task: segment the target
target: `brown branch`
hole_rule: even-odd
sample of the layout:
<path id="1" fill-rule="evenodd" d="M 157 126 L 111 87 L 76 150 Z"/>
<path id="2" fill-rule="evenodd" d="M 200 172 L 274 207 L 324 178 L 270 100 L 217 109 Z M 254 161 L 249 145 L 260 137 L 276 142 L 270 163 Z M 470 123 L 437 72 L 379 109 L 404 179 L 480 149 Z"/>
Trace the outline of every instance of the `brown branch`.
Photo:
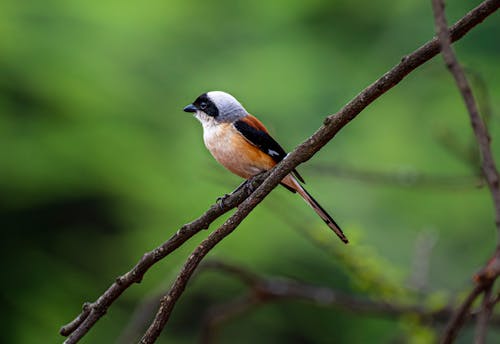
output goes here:
<path id="1" fill-rule="evenodd" d="M 488 323 L 490 319 L 494 305 L 491 301 L 492 285 L 491 283 L 485 288 L 484 292 L 482 306 L 477 320 L 476 333 L 475 344 L 482 344 L 486 342 L 487 331 Z"/>
<path id="2" fill-rule="evenodd" d="M 433 6 L 437 33 L 442 46 L 442 55 L 447 67 L 452 74 L 458 87 L 469 113 L 472 127 L 481 152 L 483 173 L 488 184 L 494 201 L 496 224 L 500 240 L 500 199 L 499 176 L 490 147 L 490 137 L 485 124 L 479 113 L 478 108 L 468 81 L 461 66 L 458 61 L 451 47 L 451 33 L 448 28 L 444 12 L 444 0 L 433 0 Z"/>
<path id="3" fill-rule="evenodd" d="M 486 126 L 479 113 L 471 88 L 462 68 L 457 59 L 451 46 L 452 34 L 448 29 L 444 8 L 444 0 L 432 0 L 435 25 L 441 48 L 441 53 L 446 65 L 453 77 L 467 108 L 472 126 L 479 148 L 482 160 L 481 165 L 482 171 L 492 195 L 495 211 L 495 219 L 498 235 L 498 242 L 496 251 L 493 257 L 476 277 L 477 284 L 468 297 L 457 311 L 448 324 L 442 338 L 442 343 L 451 343 L 456 337 L 464 322 L 467 313 L 475 299 L 484 291 L 484 305 L 482 313 L 478 318 L 477 333 L 476 339 L 480 342 L 485 340 L 487 324 L 491 311 L 488 305 L 492 286 L 500 272 L 500 199 L 499 176 L 490 147 L 490 137 Z"/>
<path id="4" fill-rule="evenodd" d="M 153 321 L 139 343 L 153 343 L 160 334 L 166 324 L 177 301 L 183 293 L 188 282 L 196 268 L 209 251 L 228 235 L 232 233 L 235 229 L 248 215 L 279 183 L 296 165 L 292 165 L 287 171 L 281 162 L 278 166 L 271 171 L 266 172 L 264 175 L 274 177 L 267 177 L 263 183 L 239 206 L 237 211 L 231 216 L 216 230 L 209 235 L 193 252 L 188 258 L 168 293 L 161 298 L 158 311 Z"/>
<path id="5" fill-rule="evenodd" d="M 298 165 L 308 160 L 334 137 L 336 133 L 359 114 L 366 107 L 383 94 L 396 85 L 409 73 L 436 55 L 439 51 L 438 39 L 434 39 L 404 58 L 401 62 L 375 82 L 364 90 L 337 113 L 329 116 L 324 120 L 323 125 L 310 137 L 295 149 L 282 161 L 274 168 L 264 182 L 239 206 L 237 211 L 220 227 L 216 230 L 194 250 L 181 270 L 170 290 L 160 301 L 160 306 L 155 318 L 141 340 L 141 343 L 152 343 L 157 339 L 168 320 L 174 306 L 182 294 L 190 278 L 198 265 L 209 251 L 225 237 L 230 234 L 267 194 L 289 173 Z M 486 0 L 458 21 L 452 28 L 450 32 L 452 41 L 459 39 L 493 12 L 497 10 L 500 5 L 500 0 Z"/>
<path id="6" fill-rule="evenodd" d="M 205 314 L 202 326 L 202 343 L 210 343 L 215 342 L 216 333 L 221 326 L 237 316 L 250 311 L 255 308 L 266 304 L 289 300 L 300 300 L 309 302 L 318 306 L 338 308 L 351 312 L 394 318 L 410 314 L 418 316 L 422 321 L 431 322 L 447 322 L 450 316 L 454 315 L 454 309 L 448 306 L 432 310 L 420 305 L 402 304 L 394 302 L 378 301 L 348 294 L 328 288 L 311 285 L 289 279 L 259 276 L 241 267 L 219 261 L 210 261 L 203 264 L 201 268 L 218 271 L 232 276 L 240 280 L 250 289 L 248 293 L 226 303 L 213 306 Z M 474 318 L 476 313 L 464 308 L 464 318 Z M 497 326 L 500 322 L 500 317 L 496 316 L 494 320 Z M 245 276 L 252 276 L 246 279 Z"/>
<path id="7" fill-rule="evenodd" d="M 250 193 L 247 188 L 243 188 L 225 199 L 223 208 L 218 204 L 214 204 L 202 215 L 193 221 L 182 226 L 171 238 L 155 249 L 145 254 L 134 267 L 134 268 L 116 279 L 114 283 L 93 303 L 85 303 L 82 313 L 71 322 L 60 329 L 61 336 L 69 336 L 65 342 L 69 344 L 78 342 L 99 319 L 103 316 L 114 301 L 129 287 L 135 283 L 140 283 L 144 275 L 149 269 L 154 264 L 168 255 L 197 233 L 203 229 L 207 229 L 211 223 L 226 212 L 240 204 Z M 260 183 L 266 176 L 260 175 L 255 178 L 254 183 Z"/>
<path id="8" fill-rule="evenodd" d="M 470 140 L 469 138 L 465 144 L 461 142 L 464 136 L 463 133 L 455 132 L 449 128 L 441 128 L 436 131 L 435 135 L 438 142 L 450 153 L 467 167 L 470 169 L 473 174 L 481 180 L 482 187 L 484 179 L 481 166 L 481 156 L 477 142 L 473 132 Z M 485 80 L 481 74 L 476 70 L 468 67 L 463 67 L 465 75 L 469 78 L 471 86 L 474 90 L 475 97 L 479 111 L 487 129 L 488 125 L 493 116 L 492 104 L 489 90 Z"/>
<path id="9" fill-rule="evenodd" d="M 491 301 L 489 306 L 493 308 L 500 300 L 500 293 L 499 291 L 496 295 Z"/>
<path id="10" fill-rule="evenodd" d="M 465 300 L 455 312 L 449 321 L 444 332 L 445 333 L 442 338 L 441 341 L 442 344 L 449 344 L 453 342 L 457 335 L 459 330 L 463 325 L 469 313 L 473 303 L 476 299 L 484 290 L 484 285 L 478 284 L 469 294 Z"/>
<path id="11" fill-rule="evenodd" d="M 91 312 L 91 304 L 87 302 L 85 302 L 82 308 L 82 312 L 71 322 L 61 328 L 60 333 L 65 336 L 73 332 L 78 329 L 78 328 L 84 321 L 89 315 Z"/>

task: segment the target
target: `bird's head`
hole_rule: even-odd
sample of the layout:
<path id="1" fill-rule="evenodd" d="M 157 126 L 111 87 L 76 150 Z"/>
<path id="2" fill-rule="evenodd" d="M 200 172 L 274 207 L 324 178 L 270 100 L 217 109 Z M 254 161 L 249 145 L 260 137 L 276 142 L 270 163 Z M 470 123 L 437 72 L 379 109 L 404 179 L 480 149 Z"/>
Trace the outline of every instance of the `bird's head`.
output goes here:
<path id="1" fill-rule="evenodd" d="M 210 122 L 220 123 L 225 122 L 233 122 L 244 117 L 248 114 L 244 107 L 231 95 L 225 92 L 219 91 L 212 91 L 200 95 L 193 103 L 188 105 L 183 109 L 185 112 L 194 113 L 195 117 L 203 123 Z"/>

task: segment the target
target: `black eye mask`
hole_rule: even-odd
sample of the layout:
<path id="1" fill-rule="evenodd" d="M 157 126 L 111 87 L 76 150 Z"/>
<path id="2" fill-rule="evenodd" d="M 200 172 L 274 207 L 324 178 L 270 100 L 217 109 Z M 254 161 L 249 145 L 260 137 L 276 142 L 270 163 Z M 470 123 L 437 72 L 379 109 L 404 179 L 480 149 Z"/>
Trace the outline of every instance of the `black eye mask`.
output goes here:
<path id="1" fill-rule="evenodd" d="M 204 93 L 197 98 L 193 104 L 198 109 L 204 112 L 208 115 L 212 117 L 216 117 L 219 115 L 219 111 L 216 106 L 210 99 L 207 95 L 208 94 Z"/>

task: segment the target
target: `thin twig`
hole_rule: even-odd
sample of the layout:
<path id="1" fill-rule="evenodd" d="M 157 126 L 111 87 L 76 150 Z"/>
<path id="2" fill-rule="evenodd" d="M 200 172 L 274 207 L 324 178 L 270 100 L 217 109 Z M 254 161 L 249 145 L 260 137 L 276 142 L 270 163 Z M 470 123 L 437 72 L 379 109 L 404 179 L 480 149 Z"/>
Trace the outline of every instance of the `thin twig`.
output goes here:
<path id="1" fill-rule="evenodd" d="M 89 315 L 91 311 L 91 304 L 87 302 L 83 304 L 82 311 L 74 320 L 61 328 L 60 333 L 61 335 L 66 336 L 74 332 L 84 321 Z"/>
<path id="2" fill-rule="evenodd" d="M 411 54 L 403 58 L 400 63 L 371 85 L 364 90 L 337 113 L 329 116 L 324 121 L 324 125 L 317 130 L 314 134 L 290 153 L 287 157 L 271 170 L 270 174 L 262 184 L 239 206 L 237 211 L 220 227 L 216 230 L 194 250 L 186 262 L 168 293 L 160 300 L 160 306 L 155 318 L 141 340 L 142 344 L 155 342 L 168 320 L 174 306 L 182 294 L 190 278 L 198 265 L 209 251 L 236 228 L 241 222 L 269 193 L 295 167 L 308 160 L 334 137 L 336 133 L 353 119 L 366 107 L 383 94 L 396 85 L 409 73 L 436 55 L 439 51 L 439 44 L 437 38 L 429 42 Z M 486 0 L 456 23 L 451 31 L 451 40 L 457 40 L 492 13 L 500 6 L 500 0 Z"/>
<path id="3" fill-rule="evenodd" d="M 492 288 L 492 284 L 489 284 L 484 290 L 482 306 L 480 312 L 478 316 L 476 330 L 475 344 L 484 344 L 486 341 L 488 323 L 490 319 L 494 305 L 491 301 Z"/>
<path id="4" fill-rule="evenodd" d="M 463 325 L 469 313 L 473 303 L 476 299 L 484 290 L 484 286 L 478 283 L 474 288 L 453 315 L 450 319 L 447 325 L 444 333 L 445 333 L 441 340 L 441 344 L 448 344 L 453 342 L 457 335 L 459 330 Z"/>
<path id="5" fill-rule="evenodd" d="M 436 29 L 441 46 L 441 52 L 446 65 L 452 74 L 455 80 L 469 113 L 472 127 L 478 143 L 482 159 L 482 169 L 494 201 L 496 224 L 500 240 L 500 199 L 499 176 L 490 147 L 490 137 L 485 124 L 479 113 L 478 108 L 468 81 L 461 66 L 456 57 L 451 46 L 451 39 L 452 33 L 448 29 L 446 18 L 444 12 L 444 0 L 432 0 L 433 5 Z"/>
<path id="6" fill-rule="evenodd" d="M 490 307 L 494 308 L 493 307 L 500 301 L 500 292 L 498 293 L 497 293 L 495 297 L 490 301 Z"/>
<path id="7" fill-rule="evenodd" d="M 480 115 L 470 86 L 461 66 L 458 61 L 451 46 L 452 34 L 448 29 L 444 8 L 444 0 L 432 0 L 435 24 L 443 58 L 447 67 L 454 78 L 457 86 L 464 101 L 469 114 L 471 123 L 479 148 L 482 160 L 481 165 L 482 171 L 492 195 L 495 211 L 495 221 L 497 229 L 498 239 L 497 249 L 491 259 L 476 278 L 477 284 L 463 304 L 459 308 L 448 324 L 442 338 L 442 343 L 451 343 L 456 337 L 464 322 L 464 318 L 473 302 L 481 293 L 485 290 L 485 308 L 478 320 L 478 329 L 476 339 L 483 341 L 486 335 L 487 322 L 489 318 L 489 290 L 500 272 L 500 199 L 499 176 L 490 147 L 490 137 L 485 124 Z"/>

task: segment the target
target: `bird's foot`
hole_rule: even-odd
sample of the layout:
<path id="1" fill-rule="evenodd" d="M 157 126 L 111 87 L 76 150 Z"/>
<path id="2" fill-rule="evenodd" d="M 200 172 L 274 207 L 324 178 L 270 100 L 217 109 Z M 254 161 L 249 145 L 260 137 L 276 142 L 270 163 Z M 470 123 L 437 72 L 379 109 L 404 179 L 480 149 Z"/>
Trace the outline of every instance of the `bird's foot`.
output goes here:
<path id="1" fill-rule="evenodd" d="M 216 201 L 216 202 L 219 206 L 221 210 L 224 210 L 225 204 L 224 204 L 226 200 L 230 195 L 231 194 L 224 194 L 224 195 L 217 198 Z"/>
<path id="2" fill-rule="evenodd" d="M 253 182 L 255 180 L 256 176 L 254 176 L 247 180 L 246 180 L 242 186 L 242 187 L 248 195 L 254 192 L 256 188 L 254 187 Z"/>
<path id="3" fill-rule="evenodd" d="M 240 191 L 242 189 L 244 190 L 246 194 L 250 194 L 254 192 L 256 188 L 253 184 L 254 180 L 263 173 L 267 172 L 265 171 L 263 172 L 258 174 L 246 180 L 242 183 L 233 191 L 229 194 L 226 194 L 222 196 L 217 198 L 216 202 L 220 207 L 222 211 L 226 205 L 224 204 L 228 197 L 235 193 Z"/>
<path id="4" fill-rule="evenodd" d="M 240 187 L 244 187 L 246 192 L 249 193 L 253 193 L 256 189 L 256 187 L 254 185 L 254 181 L 264 174 L 268 172 L 267 171 L 263 171 L 259 173 L 246 180 Z"/>

